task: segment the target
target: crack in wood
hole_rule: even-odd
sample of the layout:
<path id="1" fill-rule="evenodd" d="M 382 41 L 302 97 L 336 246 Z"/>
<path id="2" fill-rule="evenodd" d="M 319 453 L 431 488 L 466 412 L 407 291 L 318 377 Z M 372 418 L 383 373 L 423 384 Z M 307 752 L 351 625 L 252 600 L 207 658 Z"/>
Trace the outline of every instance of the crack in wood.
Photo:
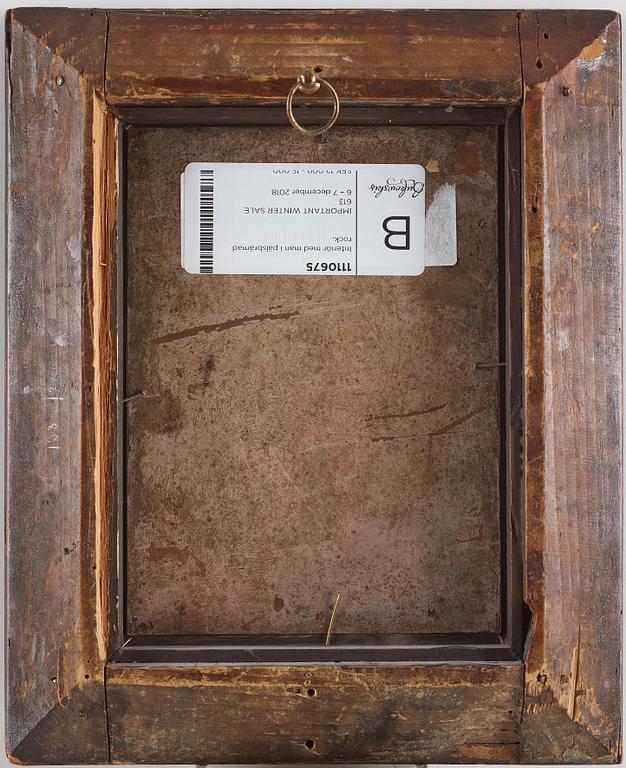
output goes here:
<path id="1" fill-rule="evenodd" d="M 281 313 L 263 313 L 235 318 L 218 323 L 200 325 L 192 327 L 176 332 L 153 338 L 151 343 L 158 345 L 171 342 L 201 334 L 219 333 L 254 322 L 258 322 L 284 320 L 303 316 L 302 311 L 297 310 Z"/>

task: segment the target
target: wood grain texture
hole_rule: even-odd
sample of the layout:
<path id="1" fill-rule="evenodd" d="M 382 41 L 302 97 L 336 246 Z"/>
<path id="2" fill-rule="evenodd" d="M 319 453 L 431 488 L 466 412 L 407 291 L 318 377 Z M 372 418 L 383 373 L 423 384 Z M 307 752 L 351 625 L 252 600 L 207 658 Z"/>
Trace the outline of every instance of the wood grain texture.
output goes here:
<path id="1" fill-rule="evenodd" d="M 532 760 L 573 762 L 571 749 L 587 760 L 619 758 L 621 746 L 620 716 L 621 538 L 621 347 L 622 287 L 620 190 L 619 19 L 611 13 L 523 13 L 521 20 L 523 65 L 528 87 L 524 106 L 525 154 L 526 298 L 525 302 L 526 498 L 526 599 L 534 617 L 527 663 L 527 696 L 559 708 L 566 719 L 531 709 L 524 721 L 527 757 Z M 553 742 L 547 755 L 533 743 L 542 728 Z M 552 716 L 553 727 L 543 720 Z"/>
<path id="2" fill-rule="evenodd" d="M 8 14 L 9 46 L 8 86 L 9 104 L 7 368 L 7 662 L 7 750 L 12 760 L 42 763 L 102 762 L 108 758 L 104 688 L 104 655 L 96 643 L 95 614 L 93 471 L 84 473 L 93 449 L 90 312 L 86 291 L 91 269 L 92 205 L 92 120 L 94 88 L 103 86 L 106 19 L 102 12 L 51 13 L 32 8 Z"/>
<path id="3" fill-rule="evenodd" d="M 315 66 L 335 85 L 344 104 L 357 100 L 421 103 L 519 103 L 522 93 L 516 11 L 421 11 L 317 10 L 273 11 L 269 10 L 209 11 L 111 11 L 106 90 L 110 104 L 194 105 L 212 103 L 238 103 L 259 99 L 282 102 L 302 67 Z"/>
<path id="4" fill-rule="evenodd" d="M 124 762 L 228 763 L 377 762 L 414 763 L 427 762 L 515 762 L 519 756 L 519 729 L 523 668 L 522 664 L 474 666 L 327 666 L 291 668 L 279 666 L 199 667 L 192 669 L 112 665 L 107 672 L 112 760 Z"/>
<path id="5" fill-rule="evenodd" d="M 128 284 L 126 379 L 128 393 L 145 392 L 127 404 L 127 620 L 130 634 L 313 634 L 325 631 L 336 592 L 343 594 L 335 628 L 337 633 L 500 632 L 500 398 L 498 369 L 475 366 L 499 360 L 498 305 L 498 211 L 497 130 L 493 127 L 338 127 L 324 145 L 304 140 L 290 128 L 131 129 L 128 144 L 127 268 Z M 445 184 L 456 189 L 458 264 L 453 268 L 429 267 L 419 278 L 352 278 L 189 275 L 180 266 L 179 199 L 180 174 L 188 161 L 366 162 L 375 155 L 378 162 L 415 162 L 438 169 L 427 177 L 427 206 Z"/>
<path id="6" fill-rule="evenodd" d="M 94 492 L 93 501 L 96 534 L 94 552 L 96 586 L 95 627 L 100 658 L 106 658 L 112 633 L 119 634 L 117 611 L 117 571 L 116 543 L 118 537 L 116 511 L 117 504 L 116 449 L 116 430 L 117 320 L 115 309 L 117 305 L 116 286 L 117 268 L 116 211 L 118 194 L 117 121 L 101 99 L 93 99 L 93 171 L 94 211 L 92 233 L 93 254 L 87 304 L 91 314 L 92 332 L 86 339 L 89 349 L 84 357 L 87 361 L 92 350 L 93 384 L 93 453 L 89 453 L 86 463 L 86 471 L 92 471 Z"/>

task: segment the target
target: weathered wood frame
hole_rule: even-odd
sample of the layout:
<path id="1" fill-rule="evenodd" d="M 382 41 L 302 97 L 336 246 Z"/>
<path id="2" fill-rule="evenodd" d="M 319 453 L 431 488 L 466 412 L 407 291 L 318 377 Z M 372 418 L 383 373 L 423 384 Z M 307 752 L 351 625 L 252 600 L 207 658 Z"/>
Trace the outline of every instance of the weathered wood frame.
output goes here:
<path id="1" fill-rule="evenodd" d="M 33 8 L 10 12 L 8 22 L 9 167 L 8 172 L 7 565 L 7 751 L 14 761 L 40 763 L 129 761 L 191 763 L 341 761 L 422 762 L 616 762 L 620 756 L 621 381 L 620 24 L 609 12 L 271 11 L 87 11 Z M 281 105 L 297 71 L 307 65 L 319 66 L 339 89 L 344 106 L 479 109 L 505 106 L 522 109 L 522 213 L 503 228 L 508 239 L 521 227 L 523 247 L 523 524 L 510 535 L 523 543 L 524 596 L 530 625 L 523 660 L 324 664 L 208 664 L 115 660 L 124 639 L 116 605 L 118 553 L 116 430 L 118 229 L 124 219 L 118 139 L 126 123 L 205 123 L 213 106 L 249 110 Z"/>

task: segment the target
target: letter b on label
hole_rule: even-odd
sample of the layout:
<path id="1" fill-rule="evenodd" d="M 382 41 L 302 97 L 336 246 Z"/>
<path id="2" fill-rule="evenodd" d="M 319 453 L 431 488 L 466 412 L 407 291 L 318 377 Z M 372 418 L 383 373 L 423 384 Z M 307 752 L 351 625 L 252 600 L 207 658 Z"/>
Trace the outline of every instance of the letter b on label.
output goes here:
<path id="1" fill-rule="evenodd" d="M 385 246 L 390 249 L 397 250 L 410 250 L 410 216 L 391 216 L 384 219 L 382 224 L 383 230 L 387 233 L 384 238 Z"/>

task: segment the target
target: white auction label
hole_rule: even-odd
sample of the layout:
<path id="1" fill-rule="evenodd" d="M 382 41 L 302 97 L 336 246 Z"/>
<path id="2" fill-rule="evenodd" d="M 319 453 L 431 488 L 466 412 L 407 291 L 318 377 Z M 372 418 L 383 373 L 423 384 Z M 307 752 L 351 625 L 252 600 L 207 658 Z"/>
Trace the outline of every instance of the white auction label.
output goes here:
<path id="1" fill-rule="evenodd" d="M 196 274 L 342 275 L 419 275 L 425 268 L 425 169 L 419 165 L 276 163 L 189 163 L 181 177 L 181 264 L 188 272 Z"/>

